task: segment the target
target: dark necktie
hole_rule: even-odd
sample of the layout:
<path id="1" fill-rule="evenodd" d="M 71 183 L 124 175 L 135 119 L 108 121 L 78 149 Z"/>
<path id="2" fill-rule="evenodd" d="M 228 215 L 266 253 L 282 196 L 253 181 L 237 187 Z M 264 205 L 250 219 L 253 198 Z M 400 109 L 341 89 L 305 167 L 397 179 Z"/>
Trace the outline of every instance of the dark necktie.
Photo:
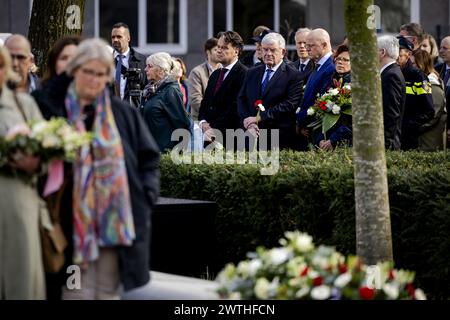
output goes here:
<path id="1" fill-rule="evenodd" d="M 221 86 L 224 80 L 224 77 L 227 71 L 227 69 L 225 68 L 221 68 L 220 70 L 219 77 L 216 84 L 214 91 L 214 95 L 216 95 L 217 92 Z"/>
<path id="2" fill-rule="evenodd" d="M 306 66 L 303 62 L 300 66 L 300 71 L 303 73 L 305 69 L 305 65 Z"/>
<path id="3" fill-rule="evenodd" d="M 444 82 L 444 87 L 448 86 L 448 82 L 450 78 L 450 69 L 447 69 L 445 73 L 444 80 L 443 78 Z"/>
<path id="4" fill-rule="evenodd" d="M 120 88 L 121 78 L 122 64 L 122 60 L 123 56 L 122 55 L 118 55 L 117 58 L 116 70 L 115 75 L 116 93 L 116 95 L 120 97 Z"/>
<path id="5" fill-rule="evenodd" d="M 270 74 L 274 71 L 271 69 L 267 69 L 265 73 L 265 77 L 262 83 L 261 88 L 261 94 L 264 94 L 270 79 Z"/>

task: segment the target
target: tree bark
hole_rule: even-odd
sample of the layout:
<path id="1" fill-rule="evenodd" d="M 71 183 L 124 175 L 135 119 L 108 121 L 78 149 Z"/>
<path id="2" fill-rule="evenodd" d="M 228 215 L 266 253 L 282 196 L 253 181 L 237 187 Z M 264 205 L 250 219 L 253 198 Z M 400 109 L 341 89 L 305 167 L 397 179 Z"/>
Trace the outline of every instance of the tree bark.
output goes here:
<path id="1" fill-rule="evenodd" d="M 47 57 L 48 52 L 59 38 L 65 35 L 81 35 L 83 23 L 83 16 L 85 4 L 85 0 L 60 0 L 56 1 L 40 0 L 34 0 L 33 4 L 28 36 L 32 46 L 32 51 L 35 57 L 35 62 L 39 69 L 38 75 L 42 75 L 46 69 Z"/>
<path id="2" fill-rule="evenodd" d="M 371 19 L 367 10 L 369 6 L 374 4 L 372 0 L 344 0 L 345 20 L 350 50 L 352 73 L 353 147 L 356 223 L 357 254 L 368 264 L 372 265 L 382 261 L 392 261 L 393 259 L 386 162 L 385 156 L 383 116 L 382 111 L 381 85 L 375 29 L 368 25 Z"/>

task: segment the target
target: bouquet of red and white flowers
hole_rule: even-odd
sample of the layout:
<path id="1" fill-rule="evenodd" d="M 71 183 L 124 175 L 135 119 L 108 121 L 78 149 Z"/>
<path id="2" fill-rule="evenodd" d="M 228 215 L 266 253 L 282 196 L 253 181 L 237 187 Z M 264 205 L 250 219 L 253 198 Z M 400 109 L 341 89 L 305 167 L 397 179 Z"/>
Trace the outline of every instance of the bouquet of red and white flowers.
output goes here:
<path id="1" fill-rule="evenodd" d="M 322 95 L 317 98 L 314 105 L 307 110 L 307 114 L 314 117 L 318 120 L 309 125 L 309 127 L 316 128 L 322 127 L 322 133 L 325 135 L 327 131 L 333 127 L 339 120 L 342 114 L 352 115 L 352 108 L 351 88 L 350 84 L 346 84 L 340 88 L 332 88 Z"/>
<path id="2" fill-rule="evenodd" d="M 391 263 L 381 263 L 374 266 L 364 265 L 358 257 L 354 256 L 345 257 L 332 247 L 325 246 L 315 247 L 310 236 L 297 231 L 285 233 L 285 238 L 280 240 L 281 247 L 270 249 L 260 247 L 253 253 L 249 255 L 249 260 L 239 262 L 237 266 L 229 263 L 218 275 L 219 288 L 218 292 L 221 297 L 235 299 L 304 299 L 323 300 L 330 299 L 339 300 L 343 299 L 362 300 L 386 300 L 409 299 L 423 300 L 427 298 L 421 289 L 415 289 L 413 285 L 414 272 L 393 269 Z"/>

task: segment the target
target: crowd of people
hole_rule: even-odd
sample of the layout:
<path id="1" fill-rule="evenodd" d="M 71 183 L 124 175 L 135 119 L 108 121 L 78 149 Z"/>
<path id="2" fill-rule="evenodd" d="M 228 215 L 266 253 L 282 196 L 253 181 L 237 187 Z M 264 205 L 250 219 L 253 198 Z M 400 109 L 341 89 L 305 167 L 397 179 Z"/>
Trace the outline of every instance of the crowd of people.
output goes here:
<path id="1" fill-rule="evenodd" d="M 282 35 L 264 26 L 258 26 L 254 32 L 255 51 L 243 56 L 244 41 L 236 31 L 220 32 L 217 37 L 206 40 L 204 47 L 206 61 L 192 69 L 188 76 L 183 60 L 162 51 L 146 57 L 130 46 L 131 34 L 125 22 L 112 26 L 111 45 L 100 39 L 82 39 L 75 36 L 63 37 L 54 44 L 48 55 L 47 67 L 41 81 L 35 74 L 30 43 L 26 37 L 18 34 L 11 35 L 0 49 L 0 135 L 5 136 L 14 125 L 42 118 L 63 117 L 81 132 L 91 132 L 94 138 L 90 144 L 82 147 L 74 163 L 64 163 L 64 182 L 57 193 L 44 197 L 41 189 L 46 177 L 46 168 L 37 155 L 17 153 L 0 170 L 0 227 L 1 231 L 0 299 L 118 299 L 121 289 L 128 290 L 144 285 L 149 279 L 149 248 L 152 208 L 157 199 L 159 190 L 159 174 L 158 165 L 160 153 L 172 150 L 178 142 L 171 139 L 176 129 L 186 129 L 198 151 L 214 142 L 236 150 L 235 141 L 227 141 L 227 130 L 241 130 L 256 138 L 263 131 L 278 131 L 278 145 L 269 139 L 267 147 L 305 151 L 312 145 L 319 149 L 330 151 L 342 145 L 352 146 L 351 115 L 333 125 L 326 135 L 311 128 L 314 119 L 307 113 L 317 97 L 332 88 L 342 88 L 351 83 L 351 53 L 347 41 L 333 49 L 329 33 L 323 29 L 300 28 L 295 35 L 298 60 L 289 62 L 286 57 L 286 42 Z M 443 39 L 439 51 L 435 40 L 415 22 L 401 27 L 397 36 L 380 35 L 377 40 L 382 92 L 385 145 L 387 149 L 434 151 L 444 149 L 449 137 L 447 114 L 450 89 L 450 36 Z M 64 251 L 65 263 L 58 272 L 44 272 L 40 242 L 40 220 L 44 210 L 51 210 L 56 215 L 68 244 Z M 69 290 L 66 286 L 65 267 L 74 264 L 81 267 L 81 290 Z M 16 171 L 34 178 L 26 182 L 16 176 Z M 256 107 L 259 103 L 265 105 L 263 110 Z"/>

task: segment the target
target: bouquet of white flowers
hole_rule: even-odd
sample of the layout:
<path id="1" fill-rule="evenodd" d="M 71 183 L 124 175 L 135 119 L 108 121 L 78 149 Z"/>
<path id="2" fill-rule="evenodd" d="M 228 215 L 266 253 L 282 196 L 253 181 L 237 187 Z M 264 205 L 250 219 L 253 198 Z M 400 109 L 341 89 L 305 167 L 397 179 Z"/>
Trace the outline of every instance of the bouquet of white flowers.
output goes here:
<path id="1" fill-rule="evenodd" d="M 315 247 L 310 236 L 297 231 L 285 233 L 285 238 L 280 240 L 281 247 L 270 249 L 258 248 L 256 252 L 249 255 L 249 260 L 239 262 L 237 266 L 229 263 L 220 273 L 217 279 L 219 286 L 218 292 L 223 298 L 240 299 L 309 299 L 318 300 L 335 299 L 383 300 L 410 299 L 425 300 L 425 295 L 421 289 L 415 289 L 413 285 L 414 272 L 393 269 L 391 263 L 382 263 L 372 266 L 365 266 L 358 257 L 353 256 L 345 257 L 332 247 L 323 246 Z"/>
<path id="2" fill-rule="evenodd" d="M 73 161 L 76 155 L 76 151 L 82 146 L 91 142 L 92 138 L 91 133 L 80 133 L 70 126 L 64 118 L 53 118 L 48 121 L 44 120 L 31 122 L 26 124 L 20 124 L 13 127 L 8 131 L 6 135 L 0 137 L 0 167 L 6 164 L 10 158 L 19 152 L 29 155 L 34 155 L 39 156 L 42 162 L 47 163 L 54 159 L 58 159 L 68 161 Z"/>

